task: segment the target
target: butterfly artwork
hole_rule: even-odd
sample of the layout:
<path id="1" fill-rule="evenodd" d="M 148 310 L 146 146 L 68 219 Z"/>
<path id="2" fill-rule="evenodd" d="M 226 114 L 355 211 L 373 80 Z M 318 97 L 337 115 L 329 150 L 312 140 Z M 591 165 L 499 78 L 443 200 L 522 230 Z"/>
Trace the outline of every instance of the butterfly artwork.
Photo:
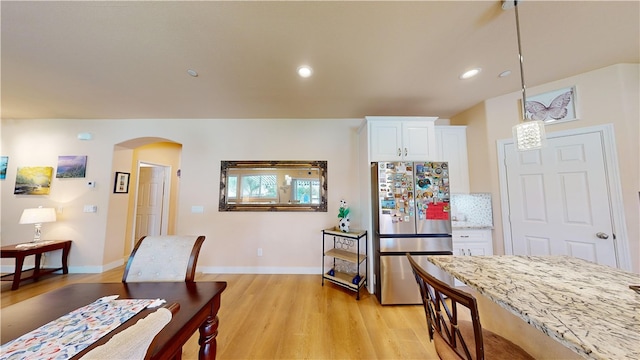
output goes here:
<path id="1" fill-rule="evenodd" d="M 535 97 L 535 100 L 527 100 L 525 106 L 525 118 L 532 120 L 541 120 L 547 122 L 566 120 L 574 120 L 575 118 L 573 102 L 574 96 L 574 88 L 569 88 L 540 95 L 540 96 Z"/>

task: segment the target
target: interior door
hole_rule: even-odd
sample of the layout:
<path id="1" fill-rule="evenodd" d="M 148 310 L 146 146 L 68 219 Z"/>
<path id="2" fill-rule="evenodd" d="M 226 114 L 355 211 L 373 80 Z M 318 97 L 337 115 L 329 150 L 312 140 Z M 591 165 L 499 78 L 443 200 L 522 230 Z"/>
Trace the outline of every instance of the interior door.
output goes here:
<path id="1" fill-rule="evenodd" d="M 607 179 L 602 139 L 599 133 L 585 133 L 548 138 L 546 147 L 540 150 L 517 152 L 514 144 L 505 144 L 505 163 L 508 191 L 509 215 L 512 247 L 514 255 L 568 255 L 611 266 L 618 267 L 611 214 L 611 202 Z"/>
<path id="2" fill-rule="evenodd" d="M 161 235 L 162 222 L 163 200 L 164 196 L 165 170 L 163 167 L 140 167 L 139 176 L 137 207 L 136 216 L 136 240 L 146 235 Z"/>

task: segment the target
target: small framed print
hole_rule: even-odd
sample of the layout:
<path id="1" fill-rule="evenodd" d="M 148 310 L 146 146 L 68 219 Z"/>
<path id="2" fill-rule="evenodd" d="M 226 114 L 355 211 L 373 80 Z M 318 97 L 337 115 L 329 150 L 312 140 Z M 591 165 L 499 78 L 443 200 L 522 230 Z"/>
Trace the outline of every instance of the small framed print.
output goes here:
<path id="1" fill-rule="evenodd" d="M 576 94 L 575 87 L 569 87 L 533 96 L 528 97 L 525 106 L 526 113 L 525 118 L 529 120 L 541 120 L 548 124 L 552 124 L 569 121 L 577 120 L 575 101 Z"/>
<path id="2" fill-rule="evenodd" d="M 114 193 L 128 193 L 130 176 L 130 173 L 122 172 L 116 172 L 115 176 Z"/>

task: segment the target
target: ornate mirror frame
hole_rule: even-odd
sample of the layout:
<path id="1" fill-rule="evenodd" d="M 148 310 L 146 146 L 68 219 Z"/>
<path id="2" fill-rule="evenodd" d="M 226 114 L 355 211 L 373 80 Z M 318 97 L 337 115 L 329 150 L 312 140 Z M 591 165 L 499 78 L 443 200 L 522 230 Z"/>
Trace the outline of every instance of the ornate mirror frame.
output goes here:
<path id="1" fill-rule="evenodd" d="M 327 161 L 221 161 L 219 211 L 254 211 L 327 212 Z M 242 193 L 240 186 L 242 176 L 251 176 L 258 178 L 268 175 L 270 183 L 266 186 L 270 191 L 271 197 L 258 198 L 245 196 L 242 200 L 232 195 Z M 292 199 L 294 189 L 297 183 L 296 181 L 307 182 L 318 182 L 317 193 L 306 202 Z M 230 189 L 230 185 L 235 185 L 235 190 Z M 308 184 L 310 193 L 312 185 Z"/>

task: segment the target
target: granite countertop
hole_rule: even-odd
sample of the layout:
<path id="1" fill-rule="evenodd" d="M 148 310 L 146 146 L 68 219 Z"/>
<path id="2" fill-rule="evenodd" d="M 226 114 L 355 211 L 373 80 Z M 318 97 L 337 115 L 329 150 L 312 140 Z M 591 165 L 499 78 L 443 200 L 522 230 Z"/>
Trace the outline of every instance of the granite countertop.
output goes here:
<path id="1" fill-rule="evenodd" d="M 640 285 L 640 275 L 566 256 L 429 256 L 428 261 L 443 269 L 493 301 L 585 358 L 592 359 L 640 359 L 640 294 L 629 289 L 629 285 Z"/>
<path id="2" fill-rule="evenodd" d="M 455 229 L 493 229 L 493 226 L 489 224 L 476 223 L 467 221 L 452 221 L 452 228 Z"/>

